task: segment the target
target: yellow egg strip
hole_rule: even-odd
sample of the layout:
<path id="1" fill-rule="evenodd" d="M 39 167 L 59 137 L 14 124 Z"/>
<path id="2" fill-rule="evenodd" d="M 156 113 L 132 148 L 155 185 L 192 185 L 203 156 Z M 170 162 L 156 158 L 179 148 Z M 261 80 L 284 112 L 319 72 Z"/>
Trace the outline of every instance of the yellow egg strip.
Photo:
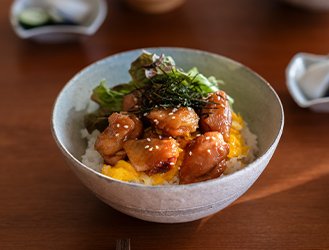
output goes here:
<path id="1" fill-rule="evenodd" d="M 230 135 L 229 142 L 230 150 L 228 156 L 228 158 L 240 157 L 245 156 L 248 154 L 249 148 L 246 144 L 244 139 L 241 133 L 241 131 L 245 125 L 243 119 L 240 115 L 233 112 L 232 113 L 232 125 L 230 131 Z"/>

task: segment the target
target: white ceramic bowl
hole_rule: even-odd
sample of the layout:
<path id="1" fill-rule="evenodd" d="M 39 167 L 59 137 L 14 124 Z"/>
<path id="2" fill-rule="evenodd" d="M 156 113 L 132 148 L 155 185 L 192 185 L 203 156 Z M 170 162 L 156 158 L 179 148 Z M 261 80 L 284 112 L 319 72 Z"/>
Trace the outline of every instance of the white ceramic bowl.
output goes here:
<path id="1" fill-rule="evenodd" d="M 20 38 L 27 39 L 32 39 L 44 42 L 59 42 L 74 38 L 80 35 L 91 35 L 95 33 L 101 25 L 105 19 L 107 14 L 107 5 L 105 0 L 80 0 L 89 8 L 89 12 L 83 22 L 78 25 L 49 25 L 38 27 L 31 29 L 25 29 L 19 24 L 18 17 L 22 10 L 26 8 L 31 6 L 35 7 L 41 5 L 43 0 L 15 0 L 12 5 L 10 16 L 10 20 L 13 28 L 15 32 Z"/>
<path id="2" fill-rule="evenodd" d="M 271 158 L 276 148 L 283 130 L 284 116 L 281 103 L 277 95 L 267 82 L 249 69 L 239 63 L 218 55 L 196 50 L 177 48 L 147 48 L 151 52 L 162 53 L 173 56 L 178 66 L 186 70 L 196 65 L 204 75 L 212 75 L 226 82 L 225 89 L 235 100 L 234 109 L 241 113 L 254 133 L 258 136 L 259 144 L 259 157 L 245 168 L 228 176 L 199 183 L 186 185 L 158 186 L 147 186 L 119 181 L 105 176 L 89 168 L 81 163 L 81 157 L 86 147 L 86 142 L 80 138 L 80 131 L 83 127 L 83 119 L 84 111 L 76 111 L 86 106 L 92 90 L 101 79 L 106 79 L 111 85 L 128 81 L 130 77 L 128 71 L 131 62 L 138 57 L 142 50 L 135 50 L 114 55 L 99 61 L 86 68 L 72 78 L 60 93 L 55 103 L 52 118 L 52 125 L 53 135 L 58 145 L 71 168 L 86 186 L 96 194 L 99 198 L 112 207 L 124 213 L 144 220 L 165 223 L 171 223 L 193 221 L 217 212 L 230 204 L 244 193 L 250 187 L 263 171 Z"/>

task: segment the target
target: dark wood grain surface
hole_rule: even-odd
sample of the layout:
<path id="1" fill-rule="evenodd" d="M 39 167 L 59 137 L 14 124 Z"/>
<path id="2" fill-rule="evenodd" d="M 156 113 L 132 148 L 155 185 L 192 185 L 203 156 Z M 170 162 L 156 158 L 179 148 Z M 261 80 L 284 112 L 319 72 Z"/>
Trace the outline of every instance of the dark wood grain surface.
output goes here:
<path id="1" fill-rule="evenodd" d="M 322 249 L 329 249 L 329 114 L 318 114 L 298 107 L 289 95 L 285 83 L 285 68 L 293 55 L 301 51 L 327 55 L 329 48 L 329 13 L 314 13 L 289 7 L 276 1 L 246 0 L 227 1 L 223 0 L 189 0 L 180 8 L 170 13 L 158 15 L 147 15 L 133 11 L 118 0 L 109 1 L 109 11 L 107 19 L 95 35 L 83 38 L 76 42 L 60 44 L 43 44 L 19 39 L 11 28 L 8 15 L 12 0 L 2 0 L 0 10 L 0 200 L 0 249 L 115 249 L 115 240 L 121 238 L 131 238 L 132 249 Z M 63 86 L 77 71 L 99 59 L 121 51 L 150 46 L 174 46 L 200 49 L 221 54 L 237 60 L 250 67 L 269 81 L 283 102 L 286 118 L 284 133 L 278 148 L 266 170 L 248 192 L 229 207 L 214 215 L 195 222 L 171 225 L 146 222 L 121 214 L 103 203 L 87 190 L 69 169 L 55 144 L 50 131 L 50 117 L 54 100 Z"/>

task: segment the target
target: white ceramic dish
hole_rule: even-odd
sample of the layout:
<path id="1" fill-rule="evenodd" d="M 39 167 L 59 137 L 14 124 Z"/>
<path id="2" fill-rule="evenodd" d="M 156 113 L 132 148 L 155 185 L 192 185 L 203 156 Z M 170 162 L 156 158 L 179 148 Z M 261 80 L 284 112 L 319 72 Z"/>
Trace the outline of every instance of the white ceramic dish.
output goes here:
<path id="1" fill-rule="evenodd" d="M 299 85 L 299 80 L 305 72 L 310 66 L 320 62 L 328 61 L 329 57 L 328 56 L 309 54 L 311 53 L 297 53 L 292 59 L 288 65 L 286 71 L 286 83 L 289 91 L 294 100 L 300 107 L 305 108 L 309 108 L 314 111 L 319 112 L 329 112 L 329 97 L 324 97 L 320 98 L 312 99 L 307 98 Z"/>
<path id="2" fill-rule="evenodd" d="M 284 122 L 283 108 L 277 94 L 267 82 L 249 69 L 239 63 L 218 55 L 196 50 L 177 48 L 149 48 L 145 50 L 159 54 L 171 55 L 179 66 L 186 70 L 195 66 L 206 75 L 213 75 L 227 83 L 223 89 L 235 99 L 235 110 L 241 113 L 254 133 L 258 136 L 259 148 L 259 155 L 256 160 L 243 169 L 227 176 L 199 183 L 186 185 L 148 186 L 119 181 L 103 175 L 82 164 L 80 160 L 87 143 L 81 139 L 80 131 L 83 127 L 83 118 L 85 111 L 76 111 L 87 106 L 92 90 L 101 79 L 106 79 L 109 85 L 129 81 L 130 77 L 128 71 L 131 62 L 142 53 L 141 49 L 126 52 L 114 55 L 99 61 L 86 68 L 72 78 L 61 91 L 55 103 L 52 118 L 52 131 L 55 139 L 70 167 L 88 188 L 94 192 L 99 198 L 112 207 L 124 213 L 144 220 L 165 223 L 172 223 L 192 221 L 217 212 L 230 204 L 244 193 L 250 187 L 263 171 L 270 160 L 276 148 L 282 133 Z"/>
<path id="3" fill-rule="evenodd" d="M 105 0 L 81 0 L 89 9 L 88 15 L 83 22 L 78 25 L 51 25 L 38 27 L 31 29 L 25 29 L 19 24 L 18 17 L 22 10 L 26 8 L 31 6 L 35 7 L 39 5 L 43 1 L 37 0 L 15 0 L 12 5 L 10 16 L 11 23 L 13 28 L 15 32 L 20 38 L 27 39 L 34 39 L 40 41 L 52 42 L 63 41 L 69 39 L 75 38 L 79 35 L 91 35 L 95 33 L 101 25 L 105 19 L 107 14 L 107 5 Z"/>

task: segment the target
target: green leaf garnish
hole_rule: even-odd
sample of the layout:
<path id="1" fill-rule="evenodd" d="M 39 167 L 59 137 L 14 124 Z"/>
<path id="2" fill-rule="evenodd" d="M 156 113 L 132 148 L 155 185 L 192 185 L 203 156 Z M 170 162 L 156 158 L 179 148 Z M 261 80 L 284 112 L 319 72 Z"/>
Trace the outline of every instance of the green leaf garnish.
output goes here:
<path id="1" fill-rule="evenodd" d="M 105 85 L 105 81 L 101 81 L 99 85 L 92 92 L 91 99 L 99 105 L 99 109 L 93 113 L 86 116 L 85 123 L 88 130 L 91 131 L 96 128 L 103 128 L 107 122 L 107 118 L 111 113 L 122 111 L 123 97 L 135 90 L 140 91 L 141 97 L 141 106 L 131 112 L 139 114 L 146 112 L 158 107 L 172 108 L 179 106 L 191 107 L 196 110 L 200 109 L 210 102 L 206 100 L 208 94 L 220 90 L 219 84 L 224 84 L 212 76 L 208 78 L 198 72 L 197 68 L 193 68 L 187 72 L 177 68 L 173 59 L 169 56 L 152 54 L 144 51 L 135 61 L 133 61 L 129 70 L 132 80 L 128 83 L 118 85 L 110 89 Z M 234 100 L 228 96 L 231 106 Z"/>

